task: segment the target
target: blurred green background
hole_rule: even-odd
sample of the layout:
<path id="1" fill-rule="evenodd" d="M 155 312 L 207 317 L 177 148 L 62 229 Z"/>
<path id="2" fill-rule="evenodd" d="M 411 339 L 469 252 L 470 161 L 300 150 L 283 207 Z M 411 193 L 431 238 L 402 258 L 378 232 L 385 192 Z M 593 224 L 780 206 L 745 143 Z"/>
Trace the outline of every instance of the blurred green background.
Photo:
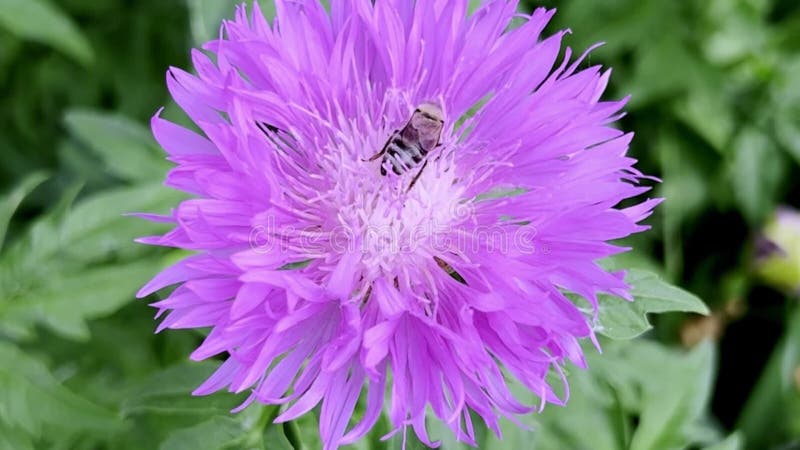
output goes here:
<path id="1" fill-rule="evenodd" d="M 548 407 L 543 415 L 525 418 L 532 432 L 509 426 L 504 442 L 483 435 L 481 448 L 524 449 L 800 448 L 800 225 L 775 218 L 777 207 L 800 208 L 800 4 L 795 0 L 709 0 L 703 1 L 569 0 L 524 3 L 526 9 L 542 4 L 560 9 L 550 29 L 572 28 L 567 44 L 579 51 L 600 40 L 608 43 L 591 54 L 588 63 L 614 67 L 609 98 L 633 95 L 621 126 L 637 133 L 631 150 L 643 171 L 663 179 L 656 192 L 668 199 L 650 221 L 654 230 L 629 241 L 636 249 L 612 264 L 650 270 L 704 299 L 713 312 L 708 316 L 675 313 L 651 317 L 655 328 L 635 341 L 605 341 L 602 358 L 589 349 L 592 371 L 570 373 L 572 400 L 567 408 Z M 181 196 L 160 186 L 168 166 L 146 127 L 150 116 L 164 104 L 171 119 L 184 120 L 167 98 L 164 75 L 168 65 L 188 68 L 189 48 L 217 35 L 220 18 L 232 15 L 233 0 L 0 0 L 0 321 L 0 449 L 57 448 L 108 449 L 319 448 L 313 414 L 288 425 L 266 426 L 277 410 L 256 405 L 235 416 L 227 413 L 242 398 L 226 394 L 197 399 L 187 395 L 218 363 L 188 363 L 188 355 L 203 335 L 192 331 L 153 334 L 153 310 L 132 295 L 157 270 L 183 255 L 133 244 L 134 237 L 161 232 L 163 228 L 122 215 L 132 211 L 166 212 Z M 378 441 L 388 425 L 382 419 L 374 433 L 353 448 L 399 448 L 400 440 Z M 616 337 L 631 337 L 651 327 L 637 309 Z M 450 440 L 445 449 L 463 448 Z"/>

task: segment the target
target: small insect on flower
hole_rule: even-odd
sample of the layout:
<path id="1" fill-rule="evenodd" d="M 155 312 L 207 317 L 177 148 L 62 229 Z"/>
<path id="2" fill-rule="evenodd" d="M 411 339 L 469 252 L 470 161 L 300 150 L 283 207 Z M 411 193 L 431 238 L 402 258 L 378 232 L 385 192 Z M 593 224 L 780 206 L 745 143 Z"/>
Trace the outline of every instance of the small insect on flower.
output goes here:
<path id="1" fill-rule="evenodd" d="M 395 130 L 381 150 L 367 161 L 373 161 L 378 158 L 382 157 L 380 171 L 382 176 L 387 174 L 386 165 L 390 165 L 394 173 L 399 175 L 409 170 L 425 159 L 421 167 L 410 183 L 409 190 L 415 184 L 428 162 L 425 156 L 439 145 L 444 122 L 444 115 L 440 107 L 432 103 L 423 103 L 414 112 L 406 125 L 400 130 Z"/>
<path id="2" fill-rule="evenodd" d="M 596 261 L 626 250 L 609 243 L 648 228 L 639 224 L 660 201 L 654 198 L 622 209 L 618 203 L 648 191 L 626 150 L 633 137 L 614 126 L 627 100 L 601 100 L 611 72 L 585 63 L 560 45 L 565 32 L 541 36 L 554 11 L 540 8 L 529 14 L 518 12 L 516 0 L 489 0 L 468 14 L 469 0 L 330 0 L 328 9 L 318 0 L 275 0 L 275 21 L 268 22 L 255 2 L 251 14 L 240 6 L 234 20 L 224 22 L 222 35 L 192 53 L 196 75 L 171 67 L 166 82 L 172 96 L 200 130 L 199 134 L 155 116 L 152 121 L 153 134 L 175 164 L 165 184 L 194 195 L 165 216 L 143 215 L 175 226 L 163 236 L 141 237 L 140 242 L 189 250 L 195 253 L 155 277 L 138 293 L 142 297 L 176 284 L 169 296 L 153 304 L 164 317 L 157 330 L 208 327 L 212 330 L 190 357 L 200 360 L 222 355 L 225 363 L 193 393 L 203 395 L 224 389 L 249 393 L 246 403 L 283 404 L 278 422 L 293 420 L 319 406 L 319 429 L 325 450 L 355 442 L 371 430 L 385 410 L 392 434 L 413 432 L 425 445 L 434 446 L 426 426 L 431 415 L 442 421 L 458 440 L 476 445 L 475 416 L 499 435 L 501 417 L 513 417 L 566 401 L 565 365 L 586 366 L 580 342 L 594 340 L 593 315 L 565 294 L 580 295 L 596 313 L 598 292 L 630 298 L 622 273 L 607 273 Z M 511 382 L 539 397 L 533 405 L 514 398 Z M 553 374 L 564 386 L 552 386 Z"/>

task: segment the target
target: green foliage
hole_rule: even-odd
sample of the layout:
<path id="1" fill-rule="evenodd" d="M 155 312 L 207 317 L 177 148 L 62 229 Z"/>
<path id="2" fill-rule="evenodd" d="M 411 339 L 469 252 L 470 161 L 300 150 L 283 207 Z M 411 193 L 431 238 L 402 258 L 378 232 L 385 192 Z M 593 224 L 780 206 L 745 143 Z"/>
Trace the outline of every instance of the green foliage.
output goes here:
<path id="1" fill-rule="evenodd" d="M 194 387 L 198 385 L 212 374 L 218 364 L 212 363 L 185 363 L 173 366 L 155 373 L 133 386 L 120 407 L 122 414 L 127 416 L 152 412 L 165 415 L 195 414 L 202 417 L 208 415 L 223 414 L 236 406 L 238 398 L 228 395 L 204 398 L 193 397 L 186 394 Z"/>
<path id="2" fill-rule="evenodd" d="M 654 449 L 685 448 L 691 444 L 700 445 L 713 443 L 720 440 L 719 431 L 706 421 L 707 405 L 713 385 L 714 359 L 713 344 L 706 342 L 687 354 L 674 351 L 644 340 L 608 343 L 601 357 L 592 356 L 589 361 L 591 372 L 575 372 L 570 375 L 573 382 L 570 403 L 563 409 L 547 409 L 540 419 L 535 436 L 536 448 L 615 449 Z M 506 448 L 524 448 L 522 439 L 518 445 Z M 576 434 L 575 429 L 586 430 Z"/>
<path id="3" fill-rule="evenodd" d="M 8 433 L 1 433 L 9 440 L 4 445 L 9 448 L 30 447 L 30 436 L 49 436 L 49 440 L 73 439 L 81 433 L 93 432 L 98 436 L 110 435 L 122 425 L 119 419 L 111 412 L 79 396 L 62 386 L 41 361 L 25 353 L 13 345 L 0 342 L 0 357 L 4 362 L 0 370 L 0 428 Z"/>
<path id="4" fill-rule="evenodd" d="M 707 341 L 690 352 L 679 352 L 645 340 L 603 342 L 603 356 L 588 351 L 590 371 L 573 371 L 569 376 L 571 387 L 569 402 L 564 408 L 548 406 L 541 415 L 530 415 L 520 419 L 531 429 L 525 430 L 508 421 L 502 421 L 503 440 L 487 432 L 479 442 L 479 447 L 502 450 L 567 448 L 579 450 L 650 449 L 685 448 L 689 446 L 726 445 L 734 449 L 742 448 L 735 437 L 724 441 L 719 427 L 709 420 L 708 401 L 712 392 L 715 367 L 714 345 Z M 443 437 L 444 448 L 462 450 L 470 447 L 454 441 L 442 425 L 434 425 L 434 435 Z M 539 401 L 517 385 L 519 398 L 531 402 Z"/>
<path id="5" fill-rule="evenodd" d="M 235 446 L 240 443 L 243 432 L 241 421 L 225 416 L 217 416 L 189 427 L 179 429 L 171 433 L 167 439 L 160 444 L 159 450 L 195 450 L 199 448 L 236 448 Z"/>
<path id="6" fill-rule="evenodd" d="M 131 181 L 152 180 L 158 179 L 164 173 L 168 167 L 161 151 L 157 148 L 149 131 L 141 125 L 123 116 L 105 114 L 96 111 L 82 110 L 71 110 L 66 113 L 65 122 L 70 131 L 100 157 L 107 171 L 123 180 Z"/>
<path id="7" fill-rule="evenodd" d="M 754 447 L 762 447 L 779 445 L 781 435 L 797 435 L 800 431 L 800 422 L 797 418 L 800 411 L 800 343 L 800 310 L 796 310 L 789 319 L 787 331 L 780 344 L 772 355 L 755 389 L 744 408 L 737 425 L 748 437 L 748 444 Z M 775 411 L 785 411 L 786 414 L 775 415 Z"/>
<path id="8" fill-rule="evenodd" d="M 551 31 L 568 27 L 574 31 L 566 40 L 578 53 L 596 40 L 608 42 L 583 62 L 615 67 L 608 99 L 633 94 L 621 128 L 638 133 L 631 150 L 643 171 L 663 178 L 653 194 L 667 198 L 651 220 L 654 231 L 622 243 L 636 250 L 607 262 L 616 270 L 626 269 L 635 302 L 601 295 L 596 327 L 603 354 L 584 342 L 589 370 L 565 367 L 570 386 L 570 403 L 519 418 L 530 430 L 502 420 L 503 441 L 478 426 L 480 449 L 702 449 L 785 448 L 800 440 L 800 319 L 784 278 L 753 272 L 753 242 L 779 202 L 800 206 L 800 7 L 790 0 L 725 0 L 661 2 L 630 0 L 529 1 L 523 7 L 559 6 Z M 182 196 L 160 185 L 169 166 L 147 128 L 147 120 L 163 105 L 167 117 L 185 120 L 166 96 L 164 73 L 169 65 L 188 67 L 189 48 L 219 36 L 219 24 L 242 1 L 0 0 L 0 89 L 4 93 L 0 137 L 0 369 L 0 450 L 45 448 L 82 449 L 319 449 L 316 410 L 288 424 L 272 424 L 280 408 L 252 405 L 239 414 L 230 413 L 248 394 L 222 393 L 199 398 L 190 394 L 220 362 L 190 363 L 187 356 L 203 337 L 203 332 L 168 332 L 153 336 L 152 310 L 132 297 L 137 288 L 158 270 L 185 254 L 133 244 L 135 237 L 162 233 L 166 227 L 125 215 L 132 212 L 168 212 Z M 750 309 L 741 321 L 762 320 L 741 345 L 734 322 L 722 339 L 677 345 L 689 325 L 696 322 L 723 327 L 735 319 L 727 306 L 745 301 Z M 401 449 L 403 434 L 381 441 L 391 429 L 383 416 L 372 432 L 349 449 Z M 466 450 L 441 423 L 429 420 L 429 428 L 446 450 Z M 538 401 L 520 386 L 513 386 L 520 400 Z M 276 14 L 271 1 L 260 2 L 267 17 Z M 425 448 L 408 433 L 407 449 Z M 777 347 L 761 336 L 781 334 Z M 287 271 L 305 266 L 306 260 L 286 265 Z M 742 406 L 726 397 L 740 394 Z M 471 11 L 481 2 L 469 0 Z M 490 192 L 487 197 L 514 192 Z"/>
<path id="9" fill-rule="evenodd" d="M 46 0 L 1 0 L 0 5 L 0 25 L 19 37 L 36 41 L 52 46 L 84 64 L 91 63 L 94 54 L 89 43 L 70 17 Z"/>
<path id="10" fill-rule="evenodd" d="M 252 4 L 252 0 L 247 1 L 233 0 L 186 0 L 189 10 L 191 35 L 195 45 L 200 45 L 219 36 L 221 21 L 232 18 L 232 13 L 236 7 L 243 4 L 246 4 L 249 12 Z M 259 6 L 267 19 L 272 20 L 275 14 L 275 9 L 274 2 L 269 1 L 267 2 L 259 2 Z"/>
<path id="11" fill-rule="evenodd" d="M 20 204 L 36 187 L 46 180 L 47 176 L 44 173 L 36 172 L 29 175 L 16 187 L 0 201 L 0 250 L 3 244 L 9 223 L 13 215 Z"/>
<path id="12" fill-rule="evenodd" d="M 732 145 L 734 154 L 732 167 L 735 198 L 742 213 L 748 221 L 757 223 L 766 217 L 773 208 L 769 202 L 764 202 L 764 198 L 774 198 L 780 182 L 784 175 L 786 165 L 782 157 L 769 139 L 763 134 L 754 129 L 744 129 Z"/>
<path id="13" fill-rule="evenodd" d="M 149 252 L 133 243 L 133 239 L 149 228 L 149 233 L 164 229 L 160 226 L 145 226 L 122 214 L 134 211 L 159 210 L 171 205 L 176 197 L 154 184 L 106 191 L 87 198 L 72 208 L 66 205 L 63 212 L 57 209 L 33 222 L 26 234 L 15 241 L 0 256 L 0 331 L 18 338 L 31 337 L 34 324 L 41 324 L 66 337 L 85 340 L 89 337 L 85 320 L 112 313 L 130 300 L 133 293 L 150 277 L 157 260 L 144 256 Z"/>
<path id="14" fill-rule="evenodd" d="M 666 283 L 656 275 L 648 272 L 636 269 L 630 269 L 626 275 L 625 281 L 631 286 L 631 294 L 634 298 L 634 302 L 628 302 L 618 298 L 602 295 L 599 299 L 599 323 L 598 332 L 612 339 L 629 339 L 634 338 L 651 329 L 652 325 L 647 321 L 646 313 L 684 312 L 704 314 L 710 313 L 707 306 L 697 297 L 675 286 Z"/>
<path id="15" fill-rule="evenodd" d="M 778 37 L 794 33 L 798 11 L 774 1 L 716 0 L 705 2 L 639 2 L 631 0 L 604 2 L 574 0 L 561 3 L 557 23 L 575 30 L 570 43 L 581 49 L 598 40 L 609 43 L 595 52 L 592 61 L 615 67 L 617 96 L 630 93 L 632 115 L 628 123 L 640 133 L 633 150 L 645 160 L 658 159 L 659 152 L 664 163 L 664 183 L 662 189 L 665 194 L 686 191 L 693 198 L 699 195 L 725 209 L 737 209 L 753 225 L 761 224 L 786 189 L 791 179 L 785 157 L 796 155 L 798 133 L 796 107 L 796 77 L 790 76 L 797 59 L 796 51 Z M 677 225 L 686 224 L 693 217 L 672 207 Z M 703 175 L 686 186 L 687 176 L 681 169 L 697 171 Z"/>
<path id="16" fill-rule="evenodd" d="M 0 138 L 3 162 L 0 166 L 0 191 L 6 191 L 28 173 L 42 169 L 56 172 L 56 179 L 42 188 L 31 201 L 31 205 L 41 209 L 58 197 L 70 179 L 79 178 L 85 180 L 89 189 L 108 187 L 112 180 L 96 165 L 92 165 L 80 145 L 69 138 L 64 129 L 64 116 L 67 109 L 84 108 L 112 110 L 143 124 L 167 98 L 164 82 L 168 65 L 186 65 L 190 41 L 187 31 L 187 11 L 182 2 L 106 0 L 100 1 L 74 0 L 5 0 L 0 5 L 0 89 L 3 99 L 0 117 L 4 132 Z M 90 50 L 87 58 L 80 59 L 65 51 L 50 51 L 54 48 L 81 49 L 84 41 Z M 11 30 L 9 26 L 27 30 L 51 40 L 47 42 Z M 73 49 L 79 55 L 87 52 Z"/>

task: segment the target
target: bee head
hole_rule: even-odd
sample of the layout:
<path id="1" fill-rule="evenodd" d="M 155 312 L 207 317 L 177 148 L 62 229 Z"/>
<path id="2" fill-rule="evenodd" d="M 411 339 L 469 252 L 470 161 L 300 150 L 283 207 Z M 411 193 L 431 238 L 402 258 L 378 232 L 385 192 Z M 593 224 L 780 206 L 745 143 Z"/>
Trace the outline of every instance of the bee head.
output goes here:
<path id="1" fill-rule="evenodd" d="M 444 122 L 444 114 L 441 108 L 436 104 L 432 102 L 425 102 L 420 104 L 415 111 L 415 114 L 420 114 L 424 117 L 431 120 L 439 122 Z"/>

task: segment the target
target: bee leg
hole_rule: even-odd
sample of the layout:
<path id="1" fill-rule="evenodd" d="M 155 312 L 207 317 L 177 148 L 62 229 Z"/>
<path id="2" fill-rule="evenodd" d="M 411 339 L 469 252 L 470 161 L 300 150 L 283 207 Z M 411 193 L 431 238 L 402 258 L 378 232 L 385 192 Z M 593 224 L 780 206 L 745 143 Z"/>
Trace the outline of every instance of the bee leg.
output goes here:
<path id="1" fill-rule="evenodd" d="M 411 190 L 411 189 L 415 184 L 421 175 L 423 171 L 426 167 L 428 163 L 428 160 L 426 159 L 423 164 L 419 171 L 416 174 L 409 185 L 407 192 Z"/>
<path id="2" fill-rule="evenodd" d="M 395 130 L 390 136 L 387 140 L 382 149 L 377 153 L 371 157 L 364 161 L 372 162 L 385 154 L 393 137 L 397 134 L 398 130 Z"/>
<path id="3" fill-rule="evenodd" d="M 375 160 L 384 155 L 388 147 L 388 143 L 387 141 L 387 145 L 383 147 L 383 149 L 371 157 L 365 160 L 366 161 L 370 162 Z"/>

